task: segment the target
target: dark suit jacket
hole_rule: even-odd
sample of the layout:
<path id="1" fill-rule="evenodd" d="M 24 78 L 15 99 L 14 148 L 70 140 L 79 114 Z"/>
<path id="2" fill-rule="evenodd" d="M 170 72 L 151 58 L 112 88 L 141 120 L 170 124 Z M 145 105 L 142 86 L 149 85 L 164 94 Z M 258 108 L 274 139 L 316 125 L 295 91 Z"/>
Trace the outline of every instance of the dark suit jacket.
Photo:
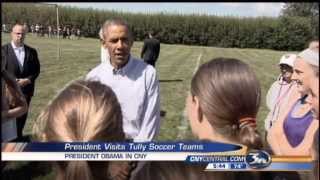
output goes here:
<path id="1" fill-rule="evenodd" d="M 157 59 L 159 55 L 160 51 L 160 44 L 159 40 L 152 38 L 150 39 L 146 39 L 144 40 L 144 44 L 141 53 L 141 58 L 142 58 L 147 62 L 156 62 Z"/>
<path id="2" fill-rule="evenodd" d="M 23 68 L 23 71 L 20 70 L 18 60 L 11 45 L 11 43 L 9 43 L 3 46 L 2 47 L 2 58 L 5 58 L 5 68 L 8 72 L 12 74 L 17 78 L 28 78 L 31 82 L 32 83 L 27 85 L 23 87 L 22 86 L 22 91 L 25 95 L 30 97 L 33 96 L 34 92 L 35 81 L 38 76 L 40 72 L 40 65 L 38 57 L 37 52 L 35 49 L 30 47 L 26 45 L 24 45 L 25 51 L 25 56 Z"/>

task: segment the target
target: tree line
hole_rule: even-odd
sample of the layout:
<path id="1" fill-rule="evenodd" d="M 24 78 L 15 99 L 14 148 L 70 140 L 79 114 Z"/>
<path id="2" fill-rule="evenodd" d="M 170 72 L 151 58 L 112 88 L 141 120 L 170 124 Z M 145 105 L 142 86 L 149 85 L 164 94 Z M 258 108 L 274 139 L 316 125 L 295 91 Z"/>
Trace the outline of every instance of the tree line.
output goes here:
<path id="1" fill-rule="evenodd" d="M 88 37 L 94 37 L 98 38 L 98 33 L 101 26 L 106 19 L 120 17 L 127 21 L 134 35 L 136 41 L 140 41 L 144 39 L 149 31 L 155 32 L 157 37 L 161 43 L 209 46 L 222 47 L 227 48 L 231 47 L 244 48 L 261 48 L 279 50 L 297 51 L 303 49 L 308 41 L 319 38 L 319 19 L 315 23 L 315 19 L 303 16 L 295 16 L 284 11 L 284 15 L 277 18 L 269 17 L 258 17 L 254 18 L 250 17 L 219 16 L 209 15 L 188 15 L 164 13 L 151 14 L 133 13 L 127 13 L 115 11 L 97 10 L 91 8 L 83 9 L 72 7 L 59 6 L 59 24 L 79 27 L 83 36 Z M 17 22 L 31 24 L 56 25 L 56 11 L 55 7 L 40 3 L 2 3 L 2 23 L 13 24 Z"/>

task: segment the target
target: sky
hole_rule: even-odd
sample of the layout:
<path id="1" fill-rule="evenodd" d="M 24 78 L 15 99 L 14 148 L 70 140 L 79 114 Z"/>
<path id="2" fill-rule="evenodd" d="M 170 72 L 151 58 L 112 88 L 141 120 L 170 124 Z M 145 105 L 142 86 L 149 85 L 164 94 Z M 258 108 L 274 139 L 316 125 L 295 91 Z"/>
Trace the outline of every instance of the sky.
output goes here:
<path id="1" fill-rule="evenodd" d="M 280 13 L 281 9 L 284 4 L 279 2 L 277 3 L 238 3 L 240 2 L 234 3 L 230 2 L 230 3 L 175 3 L 146 3 L 142 2 L 130 3 L 99 3 L 55 3 L 63 6 L 70 6 L 82 8 L 92 8 L 102 10 L 113 10 L 125 12 L 142 13 L 156 13 L 165 12 L 169 13 L 190 14 L 204 14 L 209 15 L 228 16 L 251 17 L 267 16 L 268 17 L 278 17 Z"/>

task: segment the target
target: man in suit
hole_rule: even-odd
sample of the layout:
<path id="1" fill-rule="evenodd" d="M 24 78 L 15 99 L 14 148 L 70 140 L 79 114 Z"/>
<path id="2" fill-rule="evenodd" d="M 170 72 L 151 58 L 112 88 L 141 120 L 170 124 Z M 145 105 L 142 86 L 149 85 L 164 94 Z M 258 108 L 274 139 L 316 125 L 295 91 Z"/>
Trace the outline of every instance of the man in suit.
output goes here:
<path id="1" fill-rule="evenodd" d="M 13 26 L 11 34 L 12 41 L 6 45 L 2 46 L 2 58 L 6 58 L 7 62 L 5 65 L 6 70 L 10 73 L 15 76 L 16 80 L 22 91 L 27 101 L 29 107 L 30 102 L 32 97 L 34 93 L 35 80 L 36 80 L 40 72 L 40 64 L 38 58 L 37 52 L 35 49 L 24 44 L 25 33 L 25 29 L 22 24 L 17 24 Z M 17 133 L 18 137 L 15 141 L 24 141 L 23 134 L 23 129 L 27 118 L 28 112 L 23 115 L 17 118 Z"/>
<path id="2" fill-rule="evenodd" d="M 152 32 L 149 33 L 149 38 L 144 40 L 144 44 L 142 49 L 141 56 L 146 63 L 152 65 L 154 68 L 160 52 L 160 41 L 154 38 Z"/>

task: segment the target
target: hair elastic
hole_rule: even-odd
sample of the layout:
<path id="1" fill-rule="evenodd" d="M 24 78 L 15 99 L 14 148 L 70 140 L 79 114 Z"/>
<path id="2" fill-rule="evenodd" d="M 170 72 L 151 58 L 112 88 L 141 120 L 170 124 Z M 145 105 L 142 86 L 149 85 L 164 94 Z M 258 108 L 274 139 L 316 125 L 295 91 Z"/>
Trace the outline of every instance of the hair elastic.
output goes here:
<path id="1" fill-rule="evenodd" d="M 252 117 L 244 117 L 246 118 L 241 118 L 239 121 L 239 127 L 240 129 L 246 126 L 250 126 L 256 128 L 257 124 L 256 126 L 256 118 Z"/>

